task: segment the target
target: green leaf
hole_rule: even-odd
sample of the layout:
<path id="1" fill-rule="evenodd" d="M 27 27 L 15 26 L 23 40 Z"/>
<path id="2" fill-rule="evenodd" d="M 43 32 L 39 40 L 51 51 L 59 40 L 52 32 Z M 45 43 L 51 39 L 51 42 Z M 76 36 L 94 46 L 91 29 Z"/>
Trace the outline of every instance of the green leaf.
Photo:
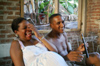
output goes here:
<path id="1" fill-rule="evenodd" d="M 60 2 L 60 4 L 63 4 L 63 2 Z"/>
<path id="2" fill-rule="evenodd" d="M 44 2 L 44 6 L 47 6 L 49 4 L 49 0 L 48 2 Z"/>
<path id="3" fill-rule="evenodd" d="M 69 0 L 67 1 L 71 1 L 73 0 Z"/>
<path id="4" fill-rule="evenodd" d="M 78 3 L 78 0 L 74 0 L 74 1 Z"/>
<path id="5" fill-rule="evenodd" d="M 73 4 L 69 2 L 67 2 L 68 6 L 74 7 L 73 6 Z"/>
<path id="6" fill-rule="evenodd" d="M 44 7 L 44 3 L 41 3 L 40 5 L 40 9 L 43 9 Z"/>
<path id="7" fill-rule="evenodd" d="M 47 15 L 47 12 L 45 12 L 43 13 Z"/>
<path id="8" fill-rule="evenodd" d="M 75 3 L 73 8 L 76 8 L 77 6 Z"/>
<path id="9" fill-rule="evenodd" d="M 74 12 L 73 7 L 72 6 L 68 6 L 67 11 L 68 9 L 68 13 L 69 11 L 72 15 Z"/>

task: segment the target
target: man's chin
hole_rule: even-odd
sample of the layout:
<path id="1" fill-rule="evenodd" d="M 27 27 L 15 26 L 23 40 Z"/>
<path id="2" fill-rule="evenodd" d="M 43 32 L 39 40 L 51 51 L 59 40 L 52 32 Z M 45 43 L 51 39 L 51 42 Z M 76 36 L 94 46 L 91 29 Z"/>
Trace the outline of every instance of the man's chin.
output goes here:
<path id="1" fill-rule="evenodd" d="M 64 33 L 64 30 L 63 30 L 61 31 L 60 32 L 60 33 Z"/>
<path id="2" fill-rule="evenodd" d="M 64 31 L 59 32 L 62 33 L 64 33 Z"/>

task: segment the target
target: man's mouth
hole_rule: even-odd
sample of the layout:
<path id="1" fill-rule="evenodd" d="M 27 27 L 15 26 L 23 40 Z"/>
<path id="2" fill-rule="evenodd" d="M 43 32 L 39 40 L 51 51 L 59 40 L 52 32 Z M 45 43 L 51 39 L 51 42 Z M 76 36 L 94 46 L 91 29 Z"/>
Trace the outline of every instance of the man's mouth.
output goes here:
<path id="1" fill-rule="evenodd" d="M 62 30 L 64 30 L 64 28 L 59 28 Z"/>

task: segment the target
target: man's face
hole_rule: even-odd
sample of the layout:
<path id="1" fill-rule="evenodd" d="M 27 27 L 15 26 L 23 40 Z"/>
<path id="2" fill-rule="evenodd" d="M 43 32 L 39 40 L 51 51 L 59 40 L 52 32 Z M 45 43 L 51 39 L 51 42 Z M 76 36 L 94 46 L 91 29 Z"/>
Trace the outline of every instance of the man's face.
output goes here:
<path id="1" fill-rule="evenodd" d="M 63 19 L 62 20 L 61 16 L 57 15 L 59 16 L 55 16 L 53 19 L 51 24 L 50 25 L 52 29 L 53 30 L 59 33 L 63 33 L 64 31 L 64 27 L 65 25 Z"/>

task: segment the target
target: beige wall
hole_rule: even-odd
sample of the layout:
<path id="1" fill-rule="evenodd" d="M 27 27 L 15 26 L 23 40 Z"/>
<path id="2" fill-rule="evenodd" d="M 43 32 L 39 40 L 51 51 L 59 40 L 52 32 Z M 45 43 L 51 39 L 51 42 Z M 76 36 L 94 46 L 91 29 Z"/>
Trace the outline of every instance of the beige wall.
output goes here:
<path id="1" fill-rule="evenodd" d="M 0 44 L 0 58 L 5 57 L 6 57 L 10 56 L 10 53 L 9 52 L 11 43 L 7 43 L 5 44 Z"/>

